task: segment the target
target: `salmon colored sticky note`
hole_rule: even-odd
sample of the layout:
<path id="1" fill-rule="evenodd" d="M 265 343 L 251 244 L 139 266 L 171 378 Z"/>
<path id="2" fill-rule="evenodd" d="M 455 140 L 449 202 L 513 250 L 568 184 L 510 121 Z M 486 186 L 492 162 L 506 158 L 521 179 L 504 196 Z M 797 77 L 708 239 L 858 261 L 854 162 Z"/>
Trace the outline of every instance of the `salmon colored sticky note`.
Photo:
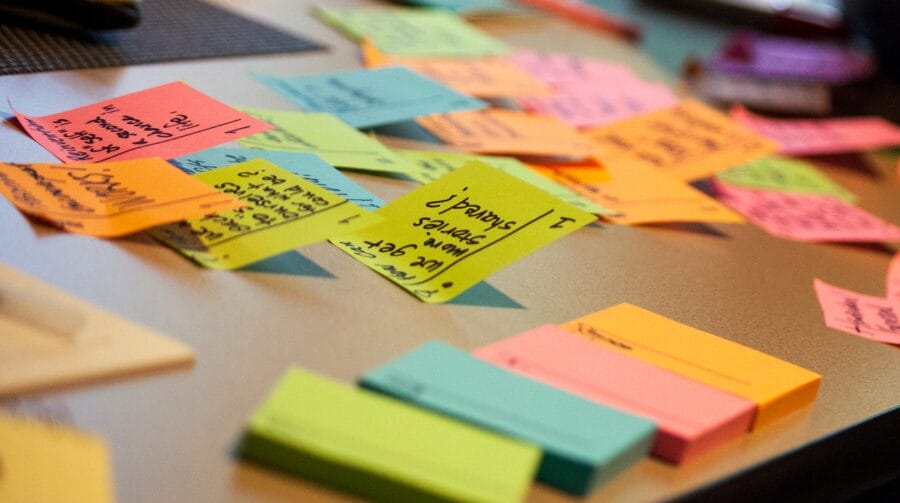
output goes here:
<path id="1" fill-rule="evenodd" d="M 333 238 L 331 242 L 356 259 L 426 302 L 446 302 L 497 270 L 593 221 L 596 217 L 580 210 L 516 178 L 482 163 L 474 161 L 389 203 L 374 213 L 385 218 L 382 223 L 360 231 Z"/>
<path id="2" fill-rule="evenodd" d="M 831 242 L 900 242 L 900 228 L 864 210 L 831 196 L 767 191 L 733 186 L 714 179 L 712 184 L 722 202 L 745 216 L 756 225 L 774 236 L 802 241 Z"/>
<path id="3" fill-rule="evenodd" d="M 307 180 L 264 159 L 255 159 L 192 175 L 201 182 L 212 186 L 245 202 L 247 207 L 236 210 L 217 213 L 150 230 L 152 236 L 206 267 L 218 269 L 234 269 L 304 245 L 358 230 L 378 222 L 382 219 L 365 211 L 341 197 Z"/>
<path id="4" fill-rule="evenodd" d="M 887 298 L 896 306 L 900 306 L 900 252 L 893 257 L 888 270 L 887 279 Z"/>
<path id="5" fill-rule="evenodd" d="M 70 232 L 106 237 L 120 236 L 190 217 L 242 207 L 243 203 L 234 198 L 198 181 L 161 159 L 151 158 L 127 161 L 86 164 L 42 164 L 0 163 L 0 192 L 22 211 L 55 224 Z"/>
<path id="6" fill-rule="evenodd" d="M 618 224 L 633 225 L 650 223 L 687 221 L 737 223 L 743 222 L 743 218 L 704 193 L 651 167 L 637 164 L 631 166 L 609 165 L 602 171 L 560 166 L 533 166 L 539 172 L 609 209 L 616 211 L 616 215 L 604 215 L 604 218 Z"/>
<path id="7" fill-rule="evenodd" d="M 744 163 L 758 157 L 776 152 L 779 146 L 773 141 L 747 129 L 725 115 L 695 100 L 686 100 L 673 107 L 640 115 L 585 132 L 597 145 L 596 156 L 604 165 L 618 164 L 630 166 L 641 165 L 657 168 L 681 180 L 691 180 L 708 176 L 722 169 Z"/>
<path id="8" fill-rule="evenodd" d="M 582 159 L 589 157 L 595 149 L 591 141 L 566 124 L 552 117 L 500 109 L 487 109 L 421 117 L 415 121 L 453 147 L 472 152 L 528 155 Z"/>
<path id="9" fill-rule="evenodd" d="M 732 117 L 741 124 L 770 138 L 781 144 L 780 153 L 787 155 L 811 155 L 834 154 L 869 150 L 900 145 L 900 127 L 879 117 L 864 117 L 821 119 L 772 119 L 756 115 L 741 107 L 734 107 L 731 111 Z"/>
<path id="10" fill-rule="evenodd" d="M 761 427 L 789 413 L 811 404 L 815 399 L 821 379 L 820 375 L 793 364 L 745 346 L 677 322 L 631 304 L 620 304 L 566 323 L 562 327 L 602 346 L 749 400 L 758 404 L 753 428 Z"/>
<path id="11" fill-rule="evenodd" d="M 814 279 L 814 288 L 827 326 L 853 335 L 880 342 L 900 345 L 900 306 L 888 299 L 865 295 L 836 287 L 818 279 Z"/>
<path id="12" fill-rule="evenodd" d="M 119 161 L 150 157 L 173 158 L 271 129 L 270 125 L 238 111 L 194 89 L 182 82 L 173 82 L 56 114 L 40 117 L 33 117 L 15 112 L 19 122 L 31 137 L 64 162 L 84 162 Z"/>
<path id="13" fill-rule="evenodd" d="M 0 501 L 12 503 L 35 503 L 58 502 L 109 503 L 114 500 L 110 456 L 105 442 L 99 437 L 70 427 L 14 417 L 0 413 Z"/>

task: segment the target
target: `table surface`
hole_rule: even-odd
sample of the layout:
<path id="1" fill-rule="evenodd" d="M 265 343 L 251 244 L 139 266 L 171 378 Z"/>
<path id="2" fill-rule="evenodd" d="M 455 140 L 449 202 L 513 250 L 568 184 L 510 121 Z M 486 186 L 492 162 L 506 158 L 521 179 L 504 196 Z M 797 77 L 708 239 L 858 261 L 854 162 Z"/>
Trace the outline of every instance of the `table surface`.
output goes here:
<path id="1" fill-rule="evenodd" d="M 602 224 L 589 226 L 522 259 L 491 276 L 488 282 L 520 304 L 523 308 L 424 304 L 326 242 L 302 248 L 301 254 L 328 272 L 328 278 L 299 270 L 277 273 L 211 271 L 199 267 L 141 234 L 111 241 L 67 234 L 27 221 L 6 200 L 0 200 L 0 260 L 123 316 L 192 345 L 198 358 L 193 369 L 19 398 L 5 403 L 9 407 L 60 415 L 76 425 L 102 434 L 111 445 L 118 500 L 127 502 L 190 501 L 240 502 L 345 501 L 348 495 L 235 460 L 231 452 L 246 420 L 289 365 L 299 365 L 350 383 L 364 371 L 436 337 L 469 350 L 542 324 L 562 322 L 622 302 L 629 302 L 823 374 L 819 397 L 812 406 L 677 467 L 648 457 L 593 493 L 588 500 L 648 501 L 686 494 L 889 411 L 900 404 L 900 353 L 895 347 L 866 341 L 825 327 L 812 287 L 813 277 L 871 295 L 884 295 L 885 270 L 896 248 L 882 245 L 809 244 L 772 238 L 751 225 L 674 224 L 625 227 Z M 326 42 L 327 51 L 0 77 L 0 94 L 31 115 L 48 114 L 179 79 L 229 104 L 290 109 L 291 105 L 252 79 L 251 72 L 289 75 L 359 67 L 357 47 L 309 16 L 310 2 L 267 0 L 219 2 L 269 23 Z M 628 63 L 649 79 L 665 80 L 669 77 L 626 44 L 544 18 L 488 24 L 493 33 L 518 46 L 599 56 Z M 900 186 L 893 168 L 896 158 L 884 152 L 816 160 L 827 174 L 860 196 L 860 205 L 893 222 L 900 222 Z M 56 159 L 6 121 L 0 125 L 0 160 L 50 162 Z M 406 181 L 354 173 L 350 177 L 388 201 L 416 186 Z M 528 501 L 570 501 L 568 496 L 536 483 L 528 494 Z M 343 1 L 328 5 L 359 5 L 365 2 Z"/>

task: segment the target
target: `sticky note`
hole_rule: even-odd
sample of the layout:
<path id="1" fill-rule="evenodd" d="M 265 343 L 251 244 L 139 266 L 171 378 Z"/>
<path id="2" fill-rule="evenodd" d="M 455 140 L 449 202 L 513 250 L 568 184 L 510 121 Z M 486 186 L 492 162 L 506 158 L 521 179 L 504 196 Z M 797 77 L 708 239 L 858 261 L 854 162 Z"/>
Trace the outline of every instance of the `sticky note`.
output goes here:
<path id="1" fill-rule="evenodd" d="M 717 173 L 716 178 L 730 185 L 735 186 L 778 191 L 814 194 L 830 195 L 851 203 L 856 200 L 856 195 L 831 180 L 814 166 L 804 161 L 777 156 L 767 156 L 758 158 L 749 162 Z"/>
<path id="2" fill-rule="evenodd" d="M 615 212 L 603 207 L 560 184 L 535 172 L 517 159 L 511 157 L 493 156 L 478 156 L 445 152 L 410 150 L 402 150 L 396 152 L 411 162 L 418 169 L 405 174 L 422 183 L 429 183 L 450 172 L 472 161 L 479 161 L 528 183 L 582 210 L 599 215 L 614 214 Z"/>
<path id="3" fill-rule="evenodd" d="M 256 149 L 314 153 L 335 167 L 384 172 L 401 172 L 407 168 L 404 161 L 382 144 L 354 128 L 333 115 L 325 113 L 307 113 L 260 109 L 242 109 L 250 115 L 261 118 L 274 126 L 273 130 L 238 140 L 243 147 Z"/>
<path id="4" fill-rule="evenodd" d="M 238 452 L 244 458 L 375 500 L 398 502 L 440 501 L 517 502 L 523 499 L 538 463 L 541 452 L 535 447 L 451 420 L 370 391 L 354 388 L 295 367 L 288 370 L 249 421 Z"/>
<path id="5" fill-rule="evenodd" d="M 563 324 L 562 327 L 602 346 L 754 402 L 757 408 L 752 428 L 759 428 L 812 403 L 816 396 L 821 378 L 818 374 L 748 347 L 685 325 L 630 304 L 620 304 Z"/>
<path id="6" fill-rule="evenodd" d="M 102 237 L 117 237 L 186 218 L 244 206 L 238 200 L 191 178 L 161 159 L 149 158 L 136 160 L 88 164 L 50 164 L 0 163 L 0 192 L 22 211 L 57 225 L 66 231 Z"/>
<path id="7" fill-rule="evenodd" d="M 894 256 L 890 264 L 887 275 L 887 298 L 896 306 L 900 306 L 900 252 Z"/>
<path id="8" fill-rule="evenodd" d="M 590 140 L 580 135 L 575 129 L 552 117 L 502 109 L 488 109 L 428 116 L 417 118 L 416 122 L 453 147 L 469 152 L 561 157 L 580 159 L 590 157 L 595 149 Z"/>
<path id="9" fill-rule="evenodd" d="M 664 85 L 638 82 L 617 86 L 585 86 L 568 88 L 555 95 L 519 98 L 520 105 L 528 111 L 553 116 L 572 126 L 581 128 L 602 126 L 637 115 L 673 106 L 678 102 L 678 98 Z"/>
<path id="10" fill-rule="evenodd" d="M 109 453 L 104 441 L 95 435 L 77 430 L 71 427 L 9 416 L 0 412 L 0 501 L 15 503 L 69 502 L 78 503 L 111 503 L 114 499 Z"/>
<path id="11" fill-rule="evenodd" d="M 518 50 L 509 57 L 514 63 L 525 71 L 542 81 L 553 85 L 559 89 L 571 85 L 580 86 L 616 83 L 620 85 L 624 85 L 643 82 L 639 76 L 625 65 L 599 59 L 561 53 L 542 53 L 526 50 Z"/>
<path id="12" fill-rule="evenodd" d="M 888 298 L 882 298 L 865 295 L 836 287 L 818 279 L 814 279 L 814 288 L 827 326 L 831 328 L 874 341 L 900 345 L 900 305 Z"/>
<path id="13" fill-rule="evenodd" d="M 120 161 L 151 157 L 171 158 L 238 139 L 248 135 L 271 129 L 270 125 L 238 111 L 194 89 L 182 82 L 174 82 L 67 111 L 41 117 L 33 117 L 15 112 L 20 124 L 31 137 L 64 162 L 83 162 Z"/>
<path id="14" fill-rule="evenodd" d="M 675 463 L 682 463 L 749 431 L 756 409 L 755 403 L 603 347 L 553 325 L 545 325 L 475 350 L 475 356 L 503 368 L 596 402 L 649 419 L 657 424 L 658 430 L 652 448 L 653 456 Z"/>
<path id="15" fill-rule="evenodd" d="M 322 21 L 355 40 L 368 39 L 380 50 L 390 55 L 471 57 L 503 54 L 509 51 L 506 45 L 474 28 L 457 15 L 446 11 L 427 9 L 364 9 L 332 9 L 319 7 L 314 13 Z"/>
<path id="16" fill-rule="evenodd" d="M 437 81 L 402 66 L 375 69 L 356 69 L 347 71 L 305 75 L 287 78 L 267 75 L 256 75 L 257 79 L 275 90 L 305 111 L 330 113 L 356 128 L 365 128 L 409 120 L 424 115 L 485 108 L 484 102 L 458 92 Z"/>
<path id="17" fill-rule="evenodd" d="M 478 359 L 464 351 L 439 341 L 431 341 L 410 352 L 365 373 L 360 379 L 360 385 L 410 403 L 540 447 L 543 453 L 537 476 L 539 481 L 574 494 L 585 495 L 596 485 L 612 478 L 619 472 L 645 456 L 653 440 L 656 428 L 653 422 L 591 402 L 541 383 L 508 372 Z"/>
<path id="18" fill-rule="evenodd" d="M 771 235 L 787 239 L 821 242 L 891 242 L 900 241 L 900 228 L 862 209 L 850 205 L 839 199 L 829 196 L 768 191 L 736 187 L 717 180 L 712 183 L 719 200 L 745 216 L 753 223 Z"/>
<path id="19" fill-rule="evenodd" d="M 772 119 L 756 115 L 740 107 L 736 107 L 731 110 L 732 117 L 738 122 L 778 142 L 781 146 L 780 153 L 793 156 L 834 154 L 863 151 L 900 145 L 900 127 L 879 117 L 865 117 L 822 119 Z"/>
<path id="20" fill-rule="evenodd" d="M 779 146 L 770 139 L 746 129 L 727 116 L 695 100 L 686 100 L 673 107 L 655 111 L 616 122 L 610 125 L 589 130 L 585 133 L 594 141 L 597 147 L 596 156 L 604 165 L 618 164 L 631 166 L 640 165 L 653 167 L 685 181 L 706 177 L 722 169 L 728 168 L 777 151 Z"/>
<path id="21" fill-rule="evenodd" d="M 524 182 L 479 162 L 472 162 L 431 183 L 409 192 L 389 203 L 374 213 L 384 218 L 383 222 L 356 233 L 349 233 L 333 238 L 331 242 L 364 264 L 426 302 L 446 302 L 497 270 L 593 221 L 596 217 L 571 206 Z"/>
<path id="22" fill-rule="evenodd" d="M 315 184 L 339 196 L 364 209 L 371 211 L 384 205 L 384 201 L 359 185 L 314 154 L 282 151 L 267 151 L 252 149 L 224 148 L 212 148 L 168 161 L 188 174 L 195 174 L 211 170 L 219 167 L 243 162 L 257 158 L 262 158 Z"/>
<path id="23" fill-rule="evenodd" d="M 688 221 L 734 223 L 744 222 L 742 218 L 717 201 L 689 185 L 651 167 L 640 164 L 626 166 L 609 164 L 603 171 L 561 166 L 533 166 L 538 172 L 564 185 L 603 206 L 615 211 L 615 215 L 602 215 L 607 219 L 618 224 L 631 225 L 660 222 Z"/>
<path id="24" fill-rule="evenodd" d="M 204 266 L 219 269 L 234 269 L 301 246 L 360 229 L 378 222 L 379 218 L 342 198 L 262 158 L 248 161 L 193 175 L 197 179 L 235 197 L 246 204 L 245 208 L 212 214 L 153 229 L 150 235 Z"/>

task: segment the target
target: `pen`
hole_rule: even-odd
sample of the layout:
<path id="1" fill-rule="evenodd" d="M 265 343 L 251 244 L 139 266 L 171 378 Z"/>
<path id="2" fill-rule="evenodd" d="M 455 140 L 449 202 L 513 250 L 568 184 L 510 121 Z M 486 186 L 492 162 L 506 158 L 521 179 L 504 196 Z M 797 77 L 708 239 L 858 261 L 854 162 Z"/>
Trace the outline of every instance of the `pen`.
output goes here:
<path id="1" fill-rule="evenodd" d="M 631 42 L 638 42 L 641 37 L 640 27 L 626 20 L 612 15 L 595 6 L 587 4 L 579 0 L 519 0 L 520 3 L 533 7 L 551 12 L 588 27 L 613 34 L 622 37 Z"/>

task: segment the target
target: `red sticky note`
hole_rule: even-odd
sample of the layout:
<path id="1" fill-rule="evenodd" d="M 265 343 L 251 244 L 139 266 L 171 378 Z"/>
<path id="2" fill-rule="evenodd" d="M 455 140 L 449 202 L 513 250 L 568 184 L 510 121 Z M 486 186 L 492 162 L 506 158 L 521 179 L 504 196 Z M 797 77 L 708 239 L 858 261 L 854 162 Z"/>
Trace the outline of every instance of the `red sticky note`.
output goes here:
<path id="1" fill-rule="evenodd" d="M 892 344 L 900 344 L 900 306 L 893 303 L 888 299 L 870 296 L 835 287 L 818 279 L 814 279 L 814 286 L 824 317 L 826 325 L 834 329 L 871 340 Z"/>
<path id="2" fill-rule="evenodd" d="M 44 117 L 33 117 L 14 111 L 21 125 L 30 136 L 64 162 L 83 162 L 120 161 L 152 157 L 170 159 L 271 129 L 270 125 L 234 109 L 194 89 L 182 82 L 174 82 Z"/>

